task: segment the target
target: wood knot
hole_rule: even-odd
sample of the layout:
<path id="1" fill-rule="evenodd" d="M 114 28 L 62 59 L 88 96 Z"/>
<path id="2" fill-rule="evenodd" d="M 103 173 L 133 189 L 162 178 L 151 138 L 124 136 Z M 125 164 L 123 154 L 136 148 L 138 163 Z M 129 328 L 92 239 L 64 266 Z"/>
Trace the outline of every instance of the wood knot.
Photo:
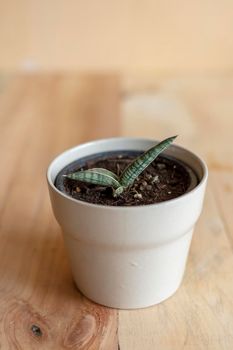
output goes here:
<path id="1" fill-rule="evenodd" d="M 97 326 L 95 317 L 94 316 L 90 314 L 86 314 L 76 323 L 70 324 L 69 328 L 69 332 L 66 336 L 64 340 L 64 346 L 68 348 L 72 348 L 74 347 L 79 349 L 89 347 L 95 340 L 97 330 Z"/>
<path id="2" fill-rule="evenodd" d="M 32 333 L 37 337 L 41 337 L 43 334 L 39 326 L 38 326 L 34 324 L 33 324 L 31 328 Z"/>

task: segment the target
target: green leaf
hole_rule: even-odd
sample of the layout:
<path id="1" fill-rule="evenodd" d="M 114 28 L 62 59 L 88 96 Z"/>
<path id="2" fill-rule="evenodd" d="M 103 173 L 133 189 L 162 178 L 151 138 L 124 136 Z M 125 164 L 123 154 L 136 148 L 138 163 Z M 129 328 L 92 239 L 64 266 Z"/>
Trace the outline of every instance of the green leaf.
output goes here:
<path id="1" fill-rule="evenodd" d="M 85 170 L 69 174 L 64 176 L 70 179 L 76 180 L 89 183 L 107 187 L 110 186 L 116 189 L 121 186 L 115 174 L 105 169 L 99 168 L 92 168 L 94 169 Z"/>
<path id="2" fill-rule="evenodd" d="M 110 176 L 117 180 L 118 182 L 119 180 L 118 176 L 114 173 L 106 169 L 102 168 L 92 168 L 87 170 L 97 172 L 99 173 Z"/>
<path id="3" fill-rule="evenodd" d="M 118 197 L 120 194 L 124 192 L 124 188 L 125 187 L 121 186 L 119 187 L 113 191 L 113 195 L 114 197 Z"/>
<path id="4" fill-rule="evenodd" d="M 168 148 L 177 136 L 173 136 L 166 139 L 161 142 L 147 151 L 145 152 L 140 156 L 132 163 L 128 165 L 122 174 L 120 180 L 120 182 L 122 186 L 127 187 L 133 183 L 136 178 L 140 175 L 147 166 L 155 160 L 157 156 L 167 148 Z"/>

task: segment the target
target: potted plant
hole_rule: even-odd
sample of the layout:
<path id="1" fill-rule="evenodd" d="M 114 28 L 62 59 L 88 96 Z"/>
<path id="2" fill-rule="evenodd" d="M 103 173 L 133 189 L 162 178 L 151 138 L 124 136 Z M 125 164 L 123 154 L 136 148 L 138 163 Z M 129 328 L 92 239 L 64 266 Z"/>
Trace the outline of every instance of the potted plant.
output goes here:
<path id="1" fill-rule="evenodd" d="M 53 160 L 48 169 L 47 177 L 51 201 L 55 217 L 62 228 L 64 239 L 69 255 L 74 279 L 80 291 L 91 300 L 110 307 L 126 309 L 145 307 L 156 304 L 170 297 L 178 288 L 182 280 L 194 227 L 201 212 L 207 179 L 207 166 L 197 155 L 172 143 L 176 137 L 171 137 L 159 143 L 153 140 L 134 138 L 114 138 L 94 141 L 79 145 L 61 154 Z"/>

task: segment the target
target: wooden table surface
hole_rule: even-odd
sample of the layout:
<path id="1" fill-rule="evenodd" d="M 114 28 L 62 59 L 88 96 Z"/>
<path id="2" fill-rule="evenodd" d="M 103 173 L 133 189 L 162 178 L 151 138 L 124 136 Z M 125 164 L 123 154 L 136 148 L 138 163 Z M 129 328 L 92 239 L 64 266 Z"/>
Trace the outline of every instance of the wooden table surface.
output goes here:
<path id="1" fill-rule="evenodd" d="M 27 350 L 39 349 L 164 350 L 215 350 L 233 349 L 233 181 L 233 77 L 171 78 L 158 79 L 150 75 L 133 75 L 87 74 L 43 75 L 0 75 L 0 157 L 1 161 L 0 202 L 0 348 L 4 350 L 18 349 Z M 46 167 L 55 155 L 67 148 L 91 139 L 120 135 L 152 137 L 159 140 L 172 134 L 179 134 L 178 143 L 199 153 L 208 162 L 210 174 L 203 213 L 196 227 L 183 284 L 175 295 L 161 304 L 150 308 L 134 311 L 118 311 L 94 304 L 81 295 L 74 286 L 60 230 L 52 214 L 45 177 Z"/>

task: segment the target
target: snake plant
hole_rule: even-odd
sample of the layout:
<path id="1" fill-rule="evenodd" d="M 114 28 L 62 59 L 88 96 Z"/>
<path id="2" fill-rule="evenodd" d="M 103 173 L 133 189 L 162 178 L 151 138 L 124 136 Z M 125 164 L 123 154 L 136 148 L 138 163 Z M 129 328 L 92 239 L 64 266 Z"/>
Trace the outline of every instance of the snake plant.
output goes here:
<path id="1" fill-rule="evenodd" d="M 76 180 L 89 183 L 108 187 L 112 187 L 114 197 L 118 196 L 127 188 L 134 183 L 135 179 L 146 169 L 148 165 L 152 163 L 158 155 L 166 149 L 167 149 L 177 136 L 173 136 L 166 139 L 151 148 L 138 157 L 128 165 L 119 178 L 116 174 L 106 169 L 100 168 L 95 168 L 84 170 L 69 174 L 64 176 L 70 179 Z"/>

